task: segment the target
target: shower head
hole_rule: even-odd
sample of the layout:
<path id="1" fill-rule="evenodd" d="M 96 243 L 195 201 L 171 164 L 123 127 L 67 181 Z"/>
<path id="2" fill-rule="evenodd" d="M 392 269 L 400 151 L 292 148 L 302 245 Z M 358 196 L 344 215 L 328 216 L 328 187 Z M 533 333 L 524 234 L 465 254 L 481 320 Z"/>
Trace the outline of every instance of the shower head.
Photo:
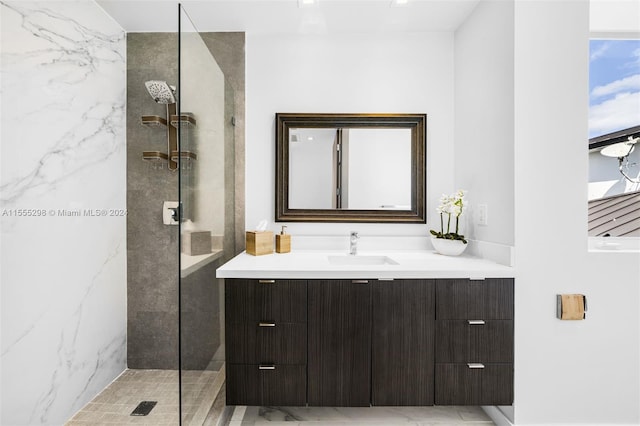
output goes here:
<path id="1" fill-rule="evenodd" d="M 171 86 L 165 81 L 153 80 L 145 82 L 145 85 L 149 93 L 154 100 L 156 102 L 160 104 L 171 104 L 176 103 L 175 94 L 175 87 Z"/>

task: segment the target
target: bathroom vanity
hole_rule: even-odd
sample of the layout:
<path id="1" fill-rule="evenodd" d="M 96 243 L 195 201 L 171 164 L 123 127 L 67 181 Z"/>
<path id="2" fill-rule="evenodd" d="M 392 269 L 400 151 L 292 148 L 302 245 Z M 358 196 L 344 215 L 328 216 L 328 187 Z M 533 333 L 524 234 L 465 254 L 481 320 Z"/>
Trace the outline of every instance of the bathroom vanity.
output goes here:
<path id="1" fill-rule="evenodd" d="M 512 269 L 489 261 L 469 257 L 449 258 L 428 252 L 394 254 L 389 256 L 357 256 L 344 258 L 327 253 L 299 252 L 258 257 L 241 254 L 217 270 L 217 277 L 225 278 L 227 405 L 333 406 L 510 405 L 513 399 L 513 339 L 514 283 Z"/>

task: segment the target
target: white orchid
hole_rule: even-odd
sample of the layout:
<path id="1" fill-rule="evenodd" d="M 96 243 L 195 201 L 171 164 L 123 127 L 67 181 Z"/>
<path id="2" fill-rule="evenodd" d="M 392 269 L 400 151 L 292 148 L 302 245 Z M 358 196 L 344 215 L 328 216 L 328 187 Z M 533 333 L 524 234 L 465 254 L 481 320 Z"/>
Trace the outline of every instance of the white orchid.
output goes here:
<path id="1" fill-rule="evenodd" d="M 449 195 L 443 194 L 440 199 L 440 204 L 436 210 L 440 215 L 441 229 L 440 233 L 431 229 L 430 233 L 438 238 L 461 240 L 466 243 L 464 236 L 458 234 L 459 224 L 459 217 L 462 215 L 465 202 L 466 191 L 460 188 L 456 193 Z M 454 234 L 450 232 L 451 215 L 455 217 L 456 221 Z M 447 214 L 447 233 L 444 232 L 444 215 Z"/>

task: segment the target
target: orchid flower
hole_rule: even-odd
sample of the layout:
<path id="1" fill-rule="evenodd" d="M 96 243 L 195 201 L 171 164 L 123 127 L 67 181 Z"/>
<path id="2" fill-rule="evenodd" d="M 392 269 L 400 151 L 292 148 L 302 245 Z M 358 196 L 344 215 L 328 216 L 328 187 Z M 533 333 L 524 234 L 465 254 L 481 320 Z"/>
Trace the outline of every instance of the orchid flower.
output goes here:
<path id="1" fill-rule="evenodd" d="M 464 236 L 458 234 L 459 226 L 459 218 L 462 214 L 466 200 L 464 198 L 466 194 L 466 190 L 460 189 L 455 193 L 450 195 L 442 194 L 439 205 L 436 210 L 440 215 L 441 229 L 439 233 L 431 229 L 431 234 L 436 236 L 438 238 L 461 240 L 466 243 Z M 452 214 L 455 218 L 455 233 L 450 233 L 451 218 Z M 447 215 L 447 229 L 446 234 L 444 231 L 444 215 Z"/>

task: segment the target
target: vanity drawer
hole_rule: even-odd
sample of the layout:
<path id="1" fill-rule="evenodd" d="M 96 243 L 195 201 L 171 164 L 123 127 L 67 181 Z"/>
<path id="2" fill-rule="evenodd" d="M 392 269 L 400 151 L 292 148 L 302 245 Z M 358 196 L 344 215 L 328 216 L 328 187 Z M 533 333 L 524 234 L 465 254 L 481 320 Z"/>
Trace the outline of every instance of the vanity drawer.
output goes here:
<path id="1" fill-rule="evenodd" d="M 260 323 L 227 323 L 226 336 L 226 360 L 230 363 L 254 364 L 263 363 L 290 364 L 307 364 L 307 323 L 290 323 L 262 322 Z"/>
<path id="2" fill-rule="evenodd" d="M 436 383 L 435 400 L 436 405 L 511 405 L 513 401 L 513 364 L 479 364 L 447 364 L 442 363 L 436 364 L 435 379 Z"/>
<path id="3" fill-rule="evenodd" d="M 458 363 L 475 362 L 498 363 L 513 363 L 513 320 L 437 320 L 436 325 L 436 362 L 443 363 Z"/>
<path id="4" fill-rule="evenodd" d="M 225 279 L 225 310 L 226 320 L 233 322 L 252 322 L 265 321 L 288 322 L 306 322 L 307 284 L 306 280 L 290 280 L 268 279 L 263 280 L 253 279 Z"/>
<path id="5" fill-rule="evenodd" d="M 513 278 L 488 278 L 483 280 L 455 279 L 447 279 L 437 280 L 436 291 L 436 319 L 486 320 L 499 319 L 504 320 L 513 319 L 514 301 Z"/>
<path id="6" fill-rule="evenodd" d="M 226 364 L 226 405 L 301 406 L 306 405 L 306 365 L 253 364 Z"/>

